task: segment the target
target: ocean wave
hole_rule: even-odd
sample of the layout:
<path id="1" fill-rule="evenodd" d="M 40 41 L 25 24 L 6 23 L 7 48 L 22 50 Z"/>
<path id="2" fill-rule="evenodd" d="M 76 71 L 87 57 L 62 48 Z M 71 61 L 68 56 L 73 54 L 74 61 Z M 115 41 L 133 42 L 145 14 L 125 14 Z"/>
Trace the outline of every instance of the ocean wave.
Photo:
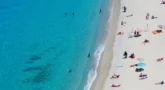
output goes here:
<path id="1" fill-rule="evenodd" d="M 97 75 L 97 67 L 98 67 L 101 56 L 101 55 L 104 50 L 105 45 L 104 47 L 104 45 L 100 45 L 100 47 L 99 45 L 94 54 L 94 68 L 93 66 L 92 70 L 89 71 L 88 76 L 87 83 L 84 88 L 84 90 L 90 90 L 91 87 L 93 82 L 95 79 Z"/>

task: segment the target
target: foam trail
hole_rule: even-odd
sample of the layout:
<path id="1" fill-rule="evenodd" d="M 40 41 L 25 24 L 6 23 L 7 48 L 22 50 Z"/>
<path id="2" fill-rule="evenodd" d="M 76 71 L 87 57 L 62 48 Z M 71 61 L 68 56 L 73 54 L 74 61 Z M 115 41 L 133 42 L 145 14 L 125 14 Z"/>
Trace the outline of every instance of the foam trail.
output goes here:
<path id="1" fill-rule="evenodd" d="M 85 85 L 84 90 L 90 90 L 91 87 L 93 82 L 95 79 L 97 75 L 97 67 L 98 67 L 101 56 L 101 55 L 104 50 L 105 45 L 104 47 L 104 45 L 100 45 L 100 47 L 99 45 L 94 54 L 94 68 L 93 66 L 92 70 L 90 70 L 89 74 L 88 72 L 88 77 L 86 87 Z"/>

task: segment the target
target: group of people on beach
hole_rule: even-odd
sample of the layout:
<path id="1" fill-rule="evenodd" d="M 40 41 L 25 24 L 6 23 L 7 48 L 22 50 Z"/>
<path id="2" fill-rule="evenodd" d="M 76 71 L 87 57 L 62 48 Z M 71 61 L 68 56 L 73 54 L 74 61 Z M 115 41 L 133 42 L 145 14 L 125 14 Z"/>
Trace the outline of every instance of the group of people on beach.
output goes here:
<path id="1" fill-rule="evenodd" d="M 132 67 L 136 67 L 135 72 L 140 72 L 139 77 L 138 75 L 139 80 L 143 80 L 148 78 L 148 75 L 146 74 L 141 73 L 144 71 L 144 68 L 140 67 L 138 69 L 138 64 L 133 64 L 129 66 Z M 126 58 L 135 59 L 135 54 L 133 53 L 130 54 L 130 56 L 128 56 L 128 52 L 126 51 L 124 51 L 123 55 L 123 59 L 128 59 Z M 132 33 L 134 33 L 133 37 L 140 37 L 141 36 L 140 32 L 141 34 L 142 30 L 138 31 L 140 30 L 136 30 Z M 148 12 L 145 18 L 146 20 L 151 19 L 155 19 L 158 17 L 153 16 L 152 15 L 150 19 L 149 16 L 150 18 L 150 14 Z M 117 79 L 121 76 L 117 74 L 113 74 L 110 78 L 111 79 Z M 151 33 L 156 34 L 162 33 L 162 27 L 161 29 L 153 31 L 153 32 Z M 163 79 L 162 81 L 161 81 L 157 83 L 154 84 L 156 85 L 163 85 L 164 83 Z M 112 84 L 111 87 L 119 87 L 122 85 L 118 84 Z M 146 39 L 142 42 L 145 46 L 146 43 L 149 43 L 149 41 L 150 40 Z M 165 59 L 162 57 L 155 60 L 158 62 L 162 61 Z M 123 12 L 126 13 L 127 9 L 125 5 L 123 8 Z M 145 60 L 142 58 L 137 58 L 137 60 L 140 62 Z M 126 22 L 122 21 L 121 22 L 121 26 L 125 26 Z M 123 32 L 118 32 L 117 35 L 122 35 L 125 33 Z M 132 14 L 128 15 L 125 17 L 131 17 L 134 15 Z M 160 3 L 165 5 L 165 0 L 162 0 L 162 3 Z"/>

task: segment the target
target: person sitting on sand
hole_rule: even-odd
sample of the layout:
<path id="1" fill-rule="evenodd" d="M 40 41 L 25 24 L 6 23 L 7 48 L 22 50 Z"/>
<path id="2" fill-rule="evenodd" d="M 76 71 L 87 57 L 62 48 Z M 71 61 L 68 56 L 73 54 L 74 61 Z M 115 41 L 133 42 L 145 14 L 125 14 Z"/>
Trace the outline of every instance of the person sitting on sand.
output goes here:
<path id="1" fill-rule="evenodd" d="M 157 85 L 163 85 L 164 83 L 164 81 L 162 81 L 158 83 L 154 83 Z"/>
<path id="2" fill-rule="evenodd" d="M 115 78 L 119 78 L 120 75 L 118 75 L 114 74 L 111 78 L 111 79 Z"/>
<path id="3" fill-rule="evenodd" d="M 134 59 L 135 57 L 134 53 L 132 53 L 129 57 L 129 58 Z"/>
<path id="4" fill-rule="evenodd" d="M 125 33 L 123 32 L 118 32 L 117 35 L 123 35 Z"/>
<path id="5" fill-rule="evenodd" d="M 123 22 L 122 20 L 121 25 L 125 26 L 126 22 Z"/>
<path id="6" fill-rule="evenodd" d="M 154 34 L 157 34 L 162 33 L 162 30 L 156 30 L 151 32 Z"/>
<path id="7" fill-rule="evenodd" d="M 149 40 L 145 39 L 144 42 L 145 43 L 149 43 Z"/>

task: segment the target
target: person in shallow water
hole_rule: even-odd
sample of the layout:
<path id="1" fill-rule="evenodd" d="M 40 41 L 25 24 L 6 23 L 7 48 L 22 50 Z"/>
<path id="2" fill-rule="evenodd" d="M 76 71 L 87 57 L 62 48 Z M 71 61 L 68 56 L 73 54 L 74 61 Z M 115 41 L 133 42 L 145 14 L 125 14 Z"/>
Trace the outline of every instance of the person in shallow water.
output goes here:
<path id="1" fill-rule="evenodd" d="M 99 13 L 103 12 L 102 11 L 101 7 Z"/>
<path id="2" fill-rule="evenodd" d="M 65 16 L 67 16 L 67 12 L 66 11 Z"/>
<path id="3" fill-rule="evenodd" d="M 88 59 L 90 57 L 90 53 L 88 53 Z"/>

